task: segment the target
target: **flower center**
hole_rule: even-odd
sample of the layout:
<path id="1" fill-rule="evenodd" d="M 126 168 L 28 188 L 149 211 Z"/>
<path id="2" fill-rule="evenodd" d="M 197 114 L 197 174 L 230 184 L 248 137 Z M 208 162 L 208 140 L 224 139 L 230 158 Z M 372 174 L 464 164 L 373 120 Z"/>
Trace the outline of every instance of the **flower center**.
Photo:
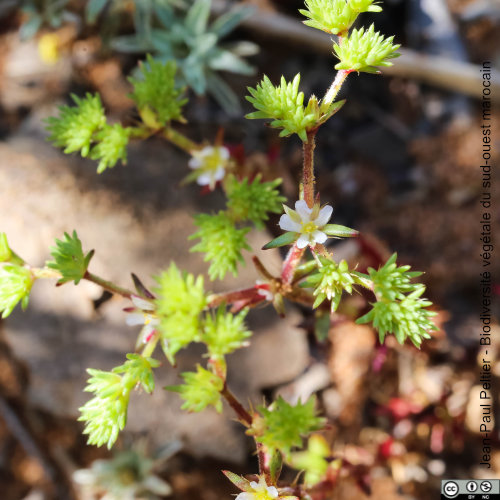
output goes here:
<path id="1" fill-rule="evenodd" d="M 314 222 L 310 221 L 311 222 L 303 223 L 302 228 L 302 233 L 309 234 L 310 234 L 317 230 L 317 226 Z"/>
<path id="2" fill-rule="evenodd" d="M 202 160 L 202 169 L 205 171 L 216 171 L 220 166 L 224 165 L 224 161 L 218 149 L 216 149 L 211 155 L 205 156 Z"/>

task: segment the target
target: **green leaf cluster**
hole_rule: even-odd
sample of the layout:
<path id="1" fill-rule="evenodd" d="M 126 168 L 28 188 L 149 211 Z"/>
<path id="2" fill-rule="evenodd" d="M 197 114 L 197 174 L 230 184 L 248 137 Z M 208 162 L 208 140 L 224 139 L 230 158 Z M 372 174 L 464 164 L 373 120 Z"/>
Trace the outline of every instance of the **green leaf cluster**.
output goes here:
<path id="1" fill-rule="evenodd" d="M 0 267 L 0 310 L 2 319 L 8 317 L 19 301 L 23 309 L 27 307 L 29 299 L 29 295 L 34 281 L 34 278 L 30 270 L 20 265 L 14 264 L 5 264 Z"/>
<path id="2" fill-rule="evenodd" d="M 324 257 L 319 257 L 321 265 L 317 267 L 317 272 L 309 276 L 300 286 L 314 288 L 313 294 L 316 298 L 312 308 L 317 308 L 327 298 L 331 303 L 331 312 L 336 311 L 340 302 L 342 294 L 344 290 L 351 295 L 353 285 L 356 284 L 366 285 L 366 281 L 349 270 L 347 262 L 343 260 L 338 264 L 332 260 Z"/>
<path id="3" fill-rule="evenodd" d="M 281 137 L 290 135 L 296 133 L 305 142 L 307 142 L 307 131 L 316 126 L 317 117 L 313 109 L 313 104 L 303 107 L 304 93 L 299 91 L 300 77 L 298 73 L 294 78 L 292 82 L 287 82 L 282 75 L 280 86 L 274 86 L 268 77 L 264 76 L 260 84 L 259 83 L 255 89 L 248 86 L 248 90 L 251 95 L 245 98 L 258 110 L 245 116 L 249 119 L 269 119 L 273 121 L 270 124 L 271 127 L 284 129 L 279 133 Z"/>
<path id="4" fill-rule="evenodd" d="M 247 339 L 253 334 L 246 327 L 244 321 L 249 310 L 244 310 L 236 315 L 226 312 L 225 307 L 221 306 L 214 315 L 207 314 L 205 321 L 204 334 L 202 340 L 207 346 L 211 360 L 221 360 L 226 355 L 238 349 L 247 345 Z"/>
<path id="5" fill-rule="evenodd" d="M 310 97 L 307 106 L 304 106 L 304 92 L 299 92 L 300 74 L 296 74 L 292 82 L 287 82 L 282 75 L 279 87 L 274 86 L 268 77 L 264 75 L 263 80 L 255 88 L 247 87 L 250 95 L 245 98 L 258 110 L 246 115 L 246 119 L 267 119 L 272 120 L 270 126 L 274 128 L 281 128 L 280 137 L 291 135 L 295 132 L 303 142 L 308 142 L 307 132 L 316 128 L 326 121 L 342 107 L 345 101 L 341 101 L 329 103 L 320 103 L 314 95 Z"/>
<path id="6" fill-rule="evenodd" d="M 129 79 L 134 88 L 130 96 L 134 101 L 145 123 L 153 128 L 160 128 L 172 120 L 185 121 L 182 115 L 182 107 L 187 103 L 188 99 L 183 97 L 184 89 L 180 89 L 176 87 L 175 77 L 177 69 L 175 61 L 168 61 L 164 63 L 153 59 L 149 54 L 145 63 L 141 65 L 141 74 L 137 78 L 131 77 Z"/>
<path id="7" fill-rule="evenodd" d="M 169 268 L 156 278 L 158 285 L 155 290 L 157 297 L 155 301 L 157 315 L 160 320 L 159 328 L 161 337 L 161 345 L 168 360 L 174 365 L 175 359 L 175 354 L 190 343 L 200 340 L 202 329 L 201 313 L 207 304 L 202 276 L 195 278 L 192 274 L 182 273 L 173 262 Z"/>
<path id="8" fill-rule="evenodd" d="M 294 407 L 280 396 L 268 408 L 260 407 L 259 410 L 262 416 L 262 421 L 258 421 L 255 428 L 250 429 L 249 433 L 255 434 L 255 439 L 267 447 L 269 454 L 271 454 L 278 450 L 286 457 L 288 457 L 292 448 L 302 446 L 302 436 L 306 435 L 321 428 L 325 420 L 315 415 L 315 399 L 311 398 L 303 405 L 300 400 Z"/>
<path id="9" fill-rule="evenodd" d="M 344 41 L 342 44 L 334 44 L 334 52 L 340 61 L 334 68 L 338 70 L 351 70 L 360 72 L 377 73 L 377 66 L 387 67 L 393 64 L 388 60 L 400 56 L 396 51 L 400 46 L 399 44 L 393 44 L 394 36 L 386 38 L 382 35 L 374 30 L 374 25 L 372 24 L 369 29 L 354 29 Z"/>
<path id="10" fill-rule="evenodd" d="M 222 404 L 220 392 L 222 391 L 225 382 L 217 375 L 205 369 L 197 364 L 197 372 L 187 372 L 181 373 L 185 383 L 182 385 L 165 387 L 165 389 L 179 393 L 184 402 L 181 408 L 193 412 L 199 412 L 203 410 L 208 406 L 214 406 L 217 412 L 222 412 Z"/>
<path id="11" fill-rule="evenodd" d="M 329 461 L 327 460 L 331 454 L 330 449 L 324 437 L 318 434 L 314 434 L 309 438 L 307 450 L 293 453 L 289 462 L 294 468 L 305 471 L 304 483 L 308 486 L 313 486 L 319 483 L 325 476 L 329 466 Z"/>
<path id="12" fill-rule="evenodd" d="M 94 393 L 94 397 L 78 410 L 82 413 L 78 420 L 85 422 L 84 434 L 89 434 L 88 443 L 101 446 L 105 443 L 109 449 L 114 444 L 120 431 L 124 429 L 127 419 L 128 403 L 132 389 L 139 383 L 146 392 L 150 393 L 154 388 L 154 381 L 152 373 L 152 369 L 159 366 L 159 362 L 151 358 L 144 358 L 137 354 L 127 354 L 128 360 L 122 365 L 109 372 L 93 369 L 86 370 L 91 376 L 84 391 Z"/>
<path id="13" fill-rule="evenodd" d="M 410 266 L 397 266 L 396 262 L 397 254 L 393 254 L 383 267 L 378 270 L 369 267 L 369 275 L 360 276 L 369 279 L 373 282 L 373 288 L 377 301 L 369 312 L 357 320 L 358 323 L 373 323 L 374 328 L 378 330 L 380 342 L 384 341 L 386 334 L 393 333 L 400 344 L 404 343 L 408 337 L 416 347 L 420 347 L 423 339 L 430 339 L 429 331 L 437 329 L 431 319 L 436 313 L 425 309 L 433 303 L 421 297 L 425 291 L 425 285 L 418 283 L 411 283 L 411 279 L 419 276 L 423 273 L 409 271 Z"/>
<path id="14" fill-rule="evenodd" d="M 298 11 L 309 19 L 303 22 L 309 26 L 335 35 L 347 32 L 355 22 L 359 14 L 365 12 L 379 12 L 383 9 L 373 0 L 305 0 L 306 9 L 302 9 Z"/>
<path id="15" fill-rule="evenodd" d="M 102 173 L 106 168 L 114 167 L 119 160 L 126 164 L 127 156 L 126 147 L 129 141 L 130 129 L 126 129 L 118 124 L 111 126 L 106 123 L 106 118 L 99 95 L 87 93 L 83 99 L 73 94 L 71 96 L 76 106 L 59 106 L 59 117 L 48 117 L 47 122 L 47 129 L 50 133 L 49 140 L 57 147 L 63 148 L 64 153 L 68 154 L 79 151 L 83 158 L 89 156 L 100 161 L 97 172 Z"/>
<path id="16" fill-rule="evenodd" d="M 241 228 L 237 228 L 233 219 L 227 212 L 221 211 L 214 215 L 204 214 L 195 215 L 195 224 L 199 229 L 196 233 L 190 236 L 189 239 L 200 239 L 200 242 L 191 248 L 191 252 L 201 252 L 205 253 L 204 261 L 210 261 L 209 276 L 211 280 L 223 279 L 229 270 L 233 275 L 237 275 L 237 266 L 238 262 L 244 262 L 241 252 L 244 249 L 250 250 L 251 249 L 246 240 L 246 235 L 251 229 L 247 227 Z"/>
<path id="17" fill-rule="evenodd" d="M 47 267 L 59 271 L 62 276 L 58 282 L 60 285 L 73 280 L 76 286 L 87 271 L 89 263 L 92 257 L 94 252 L 92 251 L 84 255 L 81 242 L 75 230 L 71 236 L 67 233 L 64 233 L 64 239 L 60 240 L 56 239 L 56 246 L 51 248 L 51 254 L 54 260 L 46 263 Z"/>
<path id="18" fill-rule="evenodd" d="M 132 53 L 149 52 L 159 61 L 175 61 L 179 72 L 178 82 L 189 86 L 198 96 L 209 92 L 228 113 L 238 112 L 240 108 L 239 100 L 228 84 L 218 74 L 222 71 L 247 75 L 254 73 L 254 69 L 244 58 L 257 53 L 257 47 L 249 42 L 234 42 L 225 45 L 221 40 L 232 31 L 253 9 L 247 7 L 235 6 L 210 23 L 211 0 L 194 0 L 187 11 L 182 10 L 178 12 L 163 3 L 146 10 L 143 6 L 153 0 L 136 2 L 137 15 L 135 19 L 136 33 L 115 38 L 112 43 L 113 47 L 119 51 Z"/>
<path id="19" fill-rule="evenodd" d="M 123 128 L 119 123 L 112 125 L 106 124 L 100 131 L 95 134 L 96 145 L 92 149 L 89 156 L 93 160 L 100 160 L 97 169 L 97 173 L 102 173 L 108 168 L 113 168 L 119 160 L 125 165 L 127 161 L 127 148 L 129 141 L 131 132 L 131 128 Z"/>
<path id="20" fill-rule="evenodd" d="M 403 299 L 406 294 L 420 289 L 423 285 L 419 283 L 412 283 L 411 280 L 422 275 L 422 272 L 414 271 L 410 271 L 411 266 L 407 265 L 398 267 L 396 262 L 398 253 L 394 253 L 380 269 L 376 270 L 372 268 L 367 269 L 369 278 L 373 283 L 373 291 L 379 297 L 389 300 Z"/>
<path id="21" fill-rule="evenodd" d="M 278 188 L 282 181 L 280 178 L 269 182 L 263 182 L 259 173 L 251 183 L 246 177 L 240 181 L 234 176 L 229 177 L 226 186 L 226 194 L 228 198 L 227 205 L 228 209 L 235 220 L 240 221 L 250 220 L 258 229 L 264 229 L 264 222 L 268 220 L 268 213 L 281 213 L 282 208 L 281 205 L 287 199 L 280 195 Z"/>
<path id="22" fill-rule="evenodd" d="M 0 234 L 0 262 L 9 262 L 13 256 L 12 251 L 8 243 L 6 233 L 2 232 Z"/>

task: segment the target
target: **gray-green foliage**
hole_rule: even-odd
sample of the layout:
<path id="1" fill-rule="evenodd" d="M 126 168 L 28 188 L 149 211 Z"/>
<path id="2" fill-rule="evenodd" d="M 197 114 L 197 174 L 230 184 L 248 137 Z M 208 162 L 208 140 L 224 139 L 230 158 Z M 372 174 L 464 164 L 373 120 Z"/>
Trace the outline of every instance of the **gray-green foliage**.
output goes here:
<path id="1" fill-rule="evenodd" d="M 46 26 L 55 29 L 59 28 L 64 22 L 72 21 L 73 22 L 79 18 L 67 8 L 71 0 L 22 0 L 19 4 L 26 19 L 21 26 L 19 35 L 23 39 L 28 39 L 35 35 L 42 27 Z"/>
<path id="2" fill-rule="evenodd" d="M 195 0 L 186 12 L 181 12 L 170 9 L 155 9 L 149 17 L 149 27 L 132 35 L 117 37 L 113 42 L 113 47 L 124 52 L 149 52 L 159 61 L 175 60 L 179 71 L 179 83 L 188 85 L 198 96 L 208 91 L 230 114 L 239 111 L 239 99 L 217 72 L 224 71 L 248 75 L 254 72 L 254 68 L 244 60 L 245 56 L 254 54 L 257 48 L 248 42 L 234 43 L 230 45 L 221 44 L 221 39 L 231 32 L 252 10 L 238 5 L 209 24 L 211 0 Z"/>

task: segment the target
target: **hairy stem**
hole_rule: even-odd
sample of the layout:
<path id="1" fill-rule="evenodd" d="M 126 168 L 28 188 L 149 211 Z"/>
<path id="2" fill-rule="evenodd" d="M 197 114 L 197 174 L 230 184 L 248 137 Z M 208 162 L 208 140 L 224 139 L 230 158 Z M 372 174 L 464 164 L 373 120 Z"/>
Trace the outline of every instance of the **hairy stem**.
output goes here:
<path id="1" fill-rule="evenodd" d="M 325 106 L 332 104 L 335 99 L 343 84 L 348 76 L 352 70 L 339 70 L 336 75 L 335 79 L 325 95 L 321 104 Z"/>
<path id="2" fill-rule="evenodd" d="M 315 185 L 314 166 L 314 160 L 315 138 L 318 129 L 307 131 L 307 142 L 303 142 L 303 180 L 302 178 L 304 194 L 304 199 L 309 207 L 312 208 L 314 203 L 314 189 Z"/>
<path id="3" fill-rule="evenodd" d="M 181 149 L 188 153 L 200 149 L 199 145 L 184 135 L 169 127 L 168 127 L 163 130 L 163 136 L 168 140 Z"/>
<path id="4" fill-rule="evenodd" d="M 282 270 L 281 279 L 284 284 L 288 284 L 292 283 L 294 277 L 294 273 L 296 268 L 300 261 L 305 249 L 299 249 L 295 243 L 290 250 L 284 262 Z"/>
<path id="5" fill-rule="evenodd" d="M 96 284 L 100 286 L 111 293 L 120 295 L 126 298 L 130 299 L 133 294 L 133 292 L 127 289 L 121 287 L 115 284 L 87 271 L 83 278 Z"/>

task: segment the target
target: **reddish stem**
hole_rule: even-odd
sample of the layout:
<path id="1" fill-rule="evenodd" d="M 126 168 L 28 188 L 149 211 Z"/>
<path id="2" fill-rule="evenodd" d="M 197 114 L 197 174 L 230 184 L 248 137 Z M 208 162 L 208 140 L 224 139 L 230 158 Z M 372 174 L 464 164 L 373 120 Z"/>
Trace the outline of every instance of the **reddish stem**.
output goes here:
<path id="1" fill-rule="evenodd" d="M 232 393 L 228 388 L 225 381 L 221 394 L 226 400 L 233 410 L 234 410 L 240 421 L 249 427 L 252 425 L 253 419 L 252 417 L 243 406 Z"/>
<path id="2" fill-rule="evenodd" d="M 291 284 L 293 280 L 295 269 L 299 263 L 306 248 L 302 249 L 298 248 L 297 244 L 294 243 L 287 256 L 284 262 L 282 270 L 281 279 L 284 284 Z"/>
<path id="3" fill-rule="evenodd" d="M 318 129 L 307 131 L 307 142 L 303 142 L 303 180 L 302 178 L 304 194 L 304 199 L 309 207 L 312 208 L 314 203 L 314 189 L 315 185 L 314 166 L 314 160 L 315 138 Z"/>
<path id="4" fill-rule="evenodd" d="M 244 302 L 250 304 L 255 304 L 264 300 L 265 300 L 265 297 L 259 293 L 257 288 L 253 287 L 245 289 L 230 292 L 214 295 L 207 306 L 211 307 L 216 307 L 224 303 L 228 304 L 232 304 L 238 302 Z"/>

